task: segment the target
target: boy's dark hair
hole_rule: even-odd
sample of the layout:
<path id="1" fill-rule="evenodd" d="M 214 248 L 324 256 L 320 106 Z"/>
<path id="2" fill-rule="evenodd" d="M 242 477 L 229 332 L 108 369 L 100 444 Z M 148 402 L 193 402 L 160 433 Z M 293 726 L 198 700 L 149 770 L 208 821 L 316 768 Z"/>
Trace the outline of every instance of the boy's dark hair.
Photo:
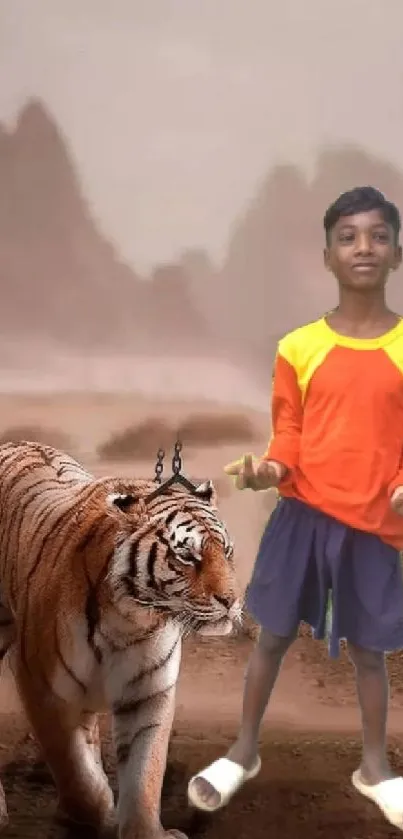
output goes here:
<path id="1" fill-rule="evenodd" d="M 394 232 L 396 240 L 398 240 L 401 224 L 401 220 L 399 211 L 395 204 L 387 200 L 383 194 L 378 190 L 371 186 L 364 186 L 362 187 L 357 187 L 340 195 L 337 200 L 328 207 L 324 216 L 323 223 L 326 234 L 326 240 L 329 245 L 331 231 L 340 218 L 374 210 L 379 210 L 386 224 L 390 225 Z"/>

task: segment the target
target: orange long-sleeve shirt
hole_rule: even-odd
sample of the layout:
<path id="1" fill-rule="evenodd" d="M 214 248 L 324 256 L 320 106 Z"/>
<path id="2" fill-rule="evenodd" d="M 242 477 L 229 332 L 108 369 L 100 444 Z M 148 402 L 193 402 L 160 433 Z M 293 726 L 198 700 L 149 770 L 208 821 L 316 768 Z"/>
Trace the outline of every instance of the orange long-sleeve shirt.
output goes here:
<path id="1" fill-rule="evenodd" d="M 403 485 L 403 320 L 389 332 L 376 339 L 349 338 L 335 333 L 323 318 L 287 334 L 279 343 L 274 372 L 272 398 L 272 438 L 264 457 L 284 464 L 289 470 L 279 488 L 281 495 L 296 498 L 354 528 L 377 534 L 384 542 L 403 549 L 403 519 L 390 508 L 390 497 L 396 487 Z"/>

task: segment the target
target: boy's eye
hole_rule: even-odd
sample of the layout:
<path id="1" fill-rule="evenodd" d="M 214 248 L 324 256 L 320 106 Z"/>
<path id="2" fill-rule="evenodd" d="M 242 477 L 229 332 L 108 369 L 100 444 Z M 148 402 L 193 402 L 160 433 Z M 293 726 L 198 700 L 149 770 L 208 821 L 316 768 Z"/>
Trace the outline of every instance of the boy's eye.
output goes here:
<path id="1" fill-rule="evenodd" d="M 387 243 L 389 240 L 389 235 L 387 231 L 374 231 L 372 234 L 372 239 L 377 242 Z M 344 232 L 339 234 L 339 242 L 343 244 L 347 244 L 355 242 L 355 234 L 352 230 L 351 232 Z"/>

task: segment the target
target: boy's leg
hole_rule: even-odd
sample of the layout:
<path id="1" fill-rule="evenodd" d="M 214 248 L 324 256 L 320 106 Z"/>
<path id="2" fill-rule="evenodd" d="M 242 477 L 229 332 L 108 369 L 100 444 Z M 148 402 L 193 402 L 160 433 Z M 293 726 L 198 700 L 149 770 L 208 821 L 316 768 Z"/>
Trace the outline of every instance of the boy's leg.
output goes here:
<path id="1" fill-rule="evenodd" d="M 263 629 L 249 661 L 244 690 L 242 721 L 237 739 L 227 754 L 227 758 L 238 764 L 247 770 L 251 769 L 256 762 L 258 753 L 258 739 L 261 722 L 277 678 L 282 660 L 287 650 L 296 637 L 297 629 L 288 637 L 275 636 Z M 196 776 L 194 783 L 197 794 L 205 804 L 213 808 L 220 804 L 220 795 L 208 781 Z"/>
<path id="2" fill-rule="evenodd" d="M 238 737 L 225 758 L 220 758 L 189 781 L 188 793 L 191 803 L 200 809 L 214 810 L 227 803 L 241 785 L 259 772 L 258 739 L 261 721 L 277 677 L 284 654 L 296 636 L 300 621 L 304 620 L 314 626 L 325 607 L 315 551 L 318 520 L 317 513 L 295 499 L 281 499 L 271 517 L 261 541 L 246 599 L 246 607 L 262 631 L 249 662 L 243 701 L 243 713 Z"/>
<path id="3" fill-rule="evenodd" d="M 361 780 L 366 784 L 371 785 L 377 784 L 394 776 L 387 757 L 386 734 L 389 689 L 385 655 L 382 653 L 370 651 L 349 642 L 348 646 L 350 656 L 355 668 L 358 698 L 361 712 L 363 748 L 362 759 L 359 771 Z"/>
<path id="4" fill-rule="evenodd" d="M 356 672 L 357 688 L 362 720 L 363 753 L 360 766 L 352 778 L 354 786 L 377 805 L 392 824 L 403 830 L 403 778 L 395 776 L 387 760 L 386 732 L 388 701 L 388 682 L 385 658 L 385 652 L 403 648 L 403 579 L 399 552 L 374 535 L 357 531 L 350 531 L 345 553 L 333 578 L 335 599 L 333 615 L 337 636 L 346 638 Z"/>

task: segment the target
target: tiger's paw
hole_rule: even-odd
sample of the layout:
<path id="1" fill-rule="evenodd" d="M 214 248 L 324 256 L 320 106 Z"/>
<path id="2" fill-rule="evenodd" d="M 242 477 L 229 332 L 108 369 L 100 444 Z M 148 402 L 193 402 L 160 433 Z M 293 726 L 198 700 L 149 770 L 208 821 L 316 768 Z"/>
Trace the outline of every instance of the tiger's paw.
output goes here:
<path id="1" fill-rule="evenodd" d="M 0 783 L 0 833 L 6 828 L 9 823 L 9 820 L 5 795 L 3 788 Z"/>
<path id="2" fill-rule="evenodd" d="M 117 822 L 112 791 L 108 787 L 102 800 L 96 803 L 89 803 L 63 799 L 59 799 L 56 817 L 58 821 L 70 826 L 80 826 L 91 829 L 103 839 L 112 839 L 116 836 L 117 826 Z"/>
<path id="3" fill-rule="evenodd" d="M 119 834 L 119 839 L 188 839 L 187 835 L 178 830 L 174 829 L 165 830 L 161 827 L 160 831 L 157 833 L 154 831 L 151 832 L 141 831 L 141 833 L 137 830 L 123 829 Z"/>

